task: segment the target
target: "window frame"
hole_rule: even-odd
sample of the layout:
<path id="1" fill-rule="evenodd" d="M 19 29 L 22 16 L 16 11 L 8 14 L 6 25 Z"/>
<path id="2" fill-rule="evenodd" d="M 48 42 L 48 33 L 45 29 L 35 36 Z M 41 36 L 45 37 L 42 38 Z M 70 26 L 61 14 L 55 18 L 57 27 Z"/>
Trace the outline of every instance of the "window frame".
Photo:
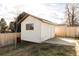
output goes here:
<path id="1" fill-rule="evenodd" d="M 30 23 L 26 24 L 26 30 L 34 30 L 34 24 L 33 23 Z M 31 27 L 32 25 L 32 29 Z"/>

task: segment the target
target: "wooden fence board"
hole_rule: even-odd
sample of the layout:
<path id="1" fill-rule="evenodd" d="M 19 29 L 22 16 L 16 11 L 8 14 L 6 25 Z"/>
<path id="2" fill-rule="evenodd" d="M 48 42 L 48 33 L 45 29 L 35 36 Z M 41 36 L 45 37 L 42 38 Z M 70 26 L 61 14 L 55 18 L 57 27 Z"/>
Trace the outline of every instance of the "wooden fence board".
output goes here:
<path id="1" fill-rule="evenodd" d="M 13 44 L 14 42 L 17 38 L 18 37 L 20 37 L 20 33 L 0 33 L 0 46 L 4 46 L 9 44 Z"/>
<path id="2" fill-rule="evenodd" d="M 56 36 L 69 37 L 79 37 L 79 27 L 72 27 L 62 26 L 58 26 L 56 27 L 55 28 L 55 32 Z"/>

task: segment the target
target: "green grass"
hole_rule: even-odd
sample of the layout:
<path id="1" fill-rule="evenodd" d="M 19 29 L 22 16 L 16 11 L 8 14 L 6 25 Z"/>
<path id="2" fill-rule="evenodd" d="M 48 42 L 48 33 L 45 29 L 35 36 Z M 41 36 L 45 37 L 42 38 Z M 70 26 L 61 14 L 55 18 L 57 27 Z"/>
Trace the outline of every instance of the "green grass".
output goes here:
<path id="1" fill-rule="evenodd" d="M 7 56 L 27 56 L 25 55 L 30 56 L 72 56 L 76 55 L 75 48 L 76 47 L 70 46 L 60 45 L 52 44 L 48 44 L 44 43 L 38 44 L 26 42 L 24 42 L 22 43 L 17 45 L 17 48 L 14 47 L 14 45 L 10 45 L 5 47 L 0 48 L 0 55 Z"/>

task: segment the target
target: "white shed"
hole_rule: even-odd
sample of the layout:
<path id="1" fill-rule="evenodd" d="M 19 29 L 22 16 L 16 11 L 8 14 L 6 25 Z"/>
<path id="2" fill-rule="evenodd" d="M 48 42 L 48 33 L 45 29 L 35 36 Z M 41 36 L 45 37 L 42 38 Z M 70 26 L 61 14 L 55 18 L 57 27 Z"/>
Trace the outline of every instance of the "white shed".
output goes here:
<path id="1" fill-rule="evenodd" d="M 54 38 L 55 34 L 55 30 L 54 25 L 53 23 L 47 20 L 34 16 L 26 13 L 26 15 L 18 22 L 21 23 L 21 40 L 33 42 L 40 43 L 51 38 Z"/>

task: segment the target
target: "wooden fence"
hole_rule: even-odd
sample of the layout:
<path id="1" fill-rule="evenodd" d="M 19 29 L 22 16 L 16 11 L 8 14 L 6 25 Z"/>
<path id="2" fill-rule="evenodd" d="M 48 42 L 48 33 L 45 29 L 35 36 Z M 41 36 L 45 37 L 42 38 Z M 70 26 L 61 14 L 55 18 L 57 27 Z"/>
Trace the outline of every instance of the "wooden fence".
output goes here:
<path id="1" fill-rule="evenodd" d="M 20 37 L 20 33 L 0 33 L 0 47 L 3 46 L 11 44 L 13 44 L 18 37 Z"/>
<path id="2" fill-rule="evenodd" d="M 77 26 L 78 27 L 73 27 L 61 26 L 56 26 L 55 28 L 55 32 L 56 36 L 69 37 L 79 37 L 79 27 Z"/>

